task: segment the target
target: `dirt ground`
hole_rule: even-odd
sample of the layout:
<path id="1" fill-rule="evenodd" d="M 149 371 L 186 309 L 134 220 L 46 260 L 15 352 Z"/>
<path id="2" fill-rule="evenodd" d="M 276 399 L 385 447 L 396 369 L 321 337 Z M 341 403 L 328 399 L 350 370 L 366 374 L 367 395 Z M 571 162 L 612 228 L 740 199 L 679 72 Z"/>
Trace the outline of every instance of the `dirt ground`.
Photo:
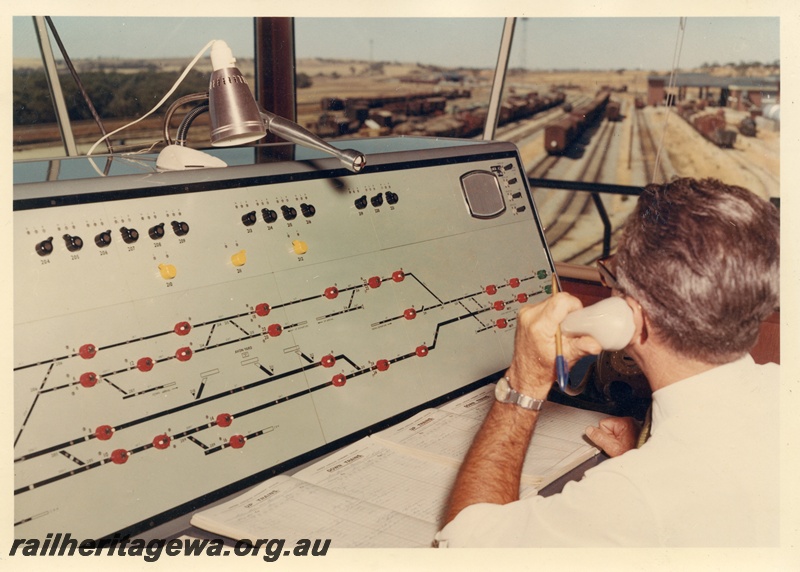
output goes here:
<path id="1" fill-rule="evenodd" d="M 779 133 L 760 128 L 755 138 L 738 134 L 733 149 L 722 149 L 700 137 L 690 125 L 675 113 L 667 113 L 667 108 L 646 108 L 646 112 L 656 139 L 661 142 L 665 128 L 667 133 L 662 143 L 678 175 L 689 174 L 696 177 L 714 177 L 727 183 L 744 187 L 764 198 L 780 196 L 779 181 L 779 158 L 780 148 Z M 745 117 L 746 113 L 727 110 L 725 114 L 729 129 L 735 131 L 740 120 Z"/>

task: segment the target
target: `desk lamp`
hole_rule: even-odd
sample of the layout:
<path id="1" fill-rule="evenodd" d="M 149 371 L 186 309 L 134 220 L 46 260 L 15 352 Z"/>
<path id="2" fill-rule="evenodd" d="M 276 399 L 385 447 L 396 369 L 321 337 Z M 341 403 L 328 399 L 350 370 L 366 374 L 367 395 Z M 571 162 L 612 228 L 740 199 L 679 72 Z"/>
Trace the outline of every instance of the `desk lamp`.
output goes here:
<path id="1" fill-rule="evenodd" d="M 225 42 L 216 40 L 211 49 L 212 73 L 207 94 L 192 94 L 179 99 L 169 109 L 165 117 L 164 129 L 167 146 L 159 155 L 156 165 L 162 170 L 180 170 L 205 167 L 226 167 L 224 162 L 203 152 L 186 147 L 180 142 L 172 144 L 168 131 L 169 120 L 176 109 L 187 102 L 207 99 L 211 122 L 211 146 L 225 147 L 245 144 L 259 139 L 271 132 L 291 142 L 325 152 L 339 159 L 345 167 L 354 172 L 358 172 L 367 164 L 363 153 L 350 149 L 337 149 L 312 133 L 293 122 L 261 109 L 255 100 L 243 75 L 237 67 L 231 50 Z"/>

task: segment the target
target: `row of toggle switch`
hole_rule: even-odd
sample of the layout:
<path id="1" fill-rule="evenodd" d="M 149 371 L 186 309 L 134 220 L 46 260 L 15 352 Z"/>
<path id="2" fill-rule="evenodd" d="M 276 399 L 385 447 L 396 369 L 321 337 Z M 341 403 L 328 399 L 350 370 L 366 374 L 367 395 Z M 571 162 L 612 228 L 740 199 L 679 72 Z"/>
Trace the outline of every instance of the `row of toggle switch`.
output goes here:
<path id="1" fill-rule="evenodd" d="M 76 252 L 81 250 L 85 244 L 81 237 L 76 235 L 64 234 L 62 238 L 64 239 L 66 248 L 70 252 Z M 40 256 L 48 256 L 54 251 L 53 240 L 53 236 L 48 238 L 36 244 L 35 249 Z M 120 227 L 120 233 L 123 241 L 127 244 L 132 244 L 137 242 L 139 238 L 139 233 L 135 228 Z M 94 237 L 95 244 L 100 248 L 104 248 L 110 245 L 112 241 L 112 234 L 110 230 L 106 230 L 101 232 Z M 148 235 L 154 240 L 159 240 L 165 236 L 166 232 L 164 223 L 160 223 L 148 229 Z M 178 221 L 172 221 L 171 224 L 174 234 L 180 237 L 185 236 L 189 231 L 189 226 L 186 222 Z"/>
<path id="2" fill-rule="evenodd" d="M 262 217 L 267 224 L 271 224 L 277 221 L 279 216 L 276 210 L 268 208 L 262 208 L 261 213 Z M 298 217 L 297 209 L 284 204 L 281 208 L 281 214 L 286 221 L 291 221 Z M 256 211 L 251 211 L 241 216 L 242 223 L 246 226 L 251 226 L 255 224 L 258 219 Z M 312 204 L 302 203 L 300 206 L 301 213 L 306 218 L 312 218 L 316 213 L 316 209 Z"/>
<path id="3" fill-rule="evenodd" d="M 373 207 L 377 208 L 383 205 L 384 201 L 384 193 L 380 192 L 369 198 L 369 202 Z M 385 195 L 386 204 L 393 205 L 399 201 L 399 196 L 395 193 L 391 191 L 387 191 Z M 368 206 L 368 199 L 365 194 L 354 201 L 354 204 L 357 209 L 362 210 Z"/>

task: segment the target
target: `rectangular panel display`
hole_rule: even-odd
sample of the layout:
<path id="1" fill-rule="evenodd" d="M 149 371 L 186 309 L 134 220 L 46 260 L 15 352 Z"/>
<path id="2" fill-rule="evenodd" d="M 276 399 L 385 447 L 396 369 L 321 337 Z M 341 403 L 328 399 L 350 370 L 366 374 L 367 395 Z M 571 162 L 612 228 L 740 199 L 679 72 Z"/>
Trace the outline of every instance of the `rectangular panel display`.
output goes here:
<path id="1" fill-rule="evenodd" d="M 507 144 L 473 144 L 421 150 L 394 152 L 389 148 L 368 157 L 370 164 L 362 174 L 345 173 L 319 161 L 312 167 L 291 162 L 182 173 L 154 173 L 16 185 L 14 221 L 15 340 L 14 369 L 15 535 L 27 538 L 59 531 L 86 538 L 146 528 L 176 509 L 184 512 L 299 461 L 303 456 L 360 435 L 374 427 L 504 369 L 510 360 L 518 306 L 547 296 L 553 268 L 515 147 Z M 469 202 L 490 204 L 497 215 L 472 212 Z M 480 173 L 481 185 L 465 189 L 463 181 L 467 173 Z"/>

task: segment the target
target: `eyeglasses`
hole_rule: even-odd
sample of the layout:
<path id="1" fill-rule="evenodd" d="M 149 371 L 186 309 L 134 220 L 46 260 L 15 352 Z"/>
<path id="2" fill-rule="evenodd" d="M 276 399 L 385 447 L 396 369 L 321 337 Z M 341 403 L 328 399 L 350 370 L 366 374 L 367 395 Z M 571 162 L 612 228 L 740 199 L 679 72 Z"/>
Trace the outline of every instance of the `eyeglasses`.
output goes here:
<path id="1" fill-rule="evenodd" d="M 612 289 L 620 289 L 614 273 L 610 268 L 613 267 L 614 257 L 613 255 L 608 257 L 597 260 L 596 264 L 600 275 L 601 283 L 606 287 Z"/>

